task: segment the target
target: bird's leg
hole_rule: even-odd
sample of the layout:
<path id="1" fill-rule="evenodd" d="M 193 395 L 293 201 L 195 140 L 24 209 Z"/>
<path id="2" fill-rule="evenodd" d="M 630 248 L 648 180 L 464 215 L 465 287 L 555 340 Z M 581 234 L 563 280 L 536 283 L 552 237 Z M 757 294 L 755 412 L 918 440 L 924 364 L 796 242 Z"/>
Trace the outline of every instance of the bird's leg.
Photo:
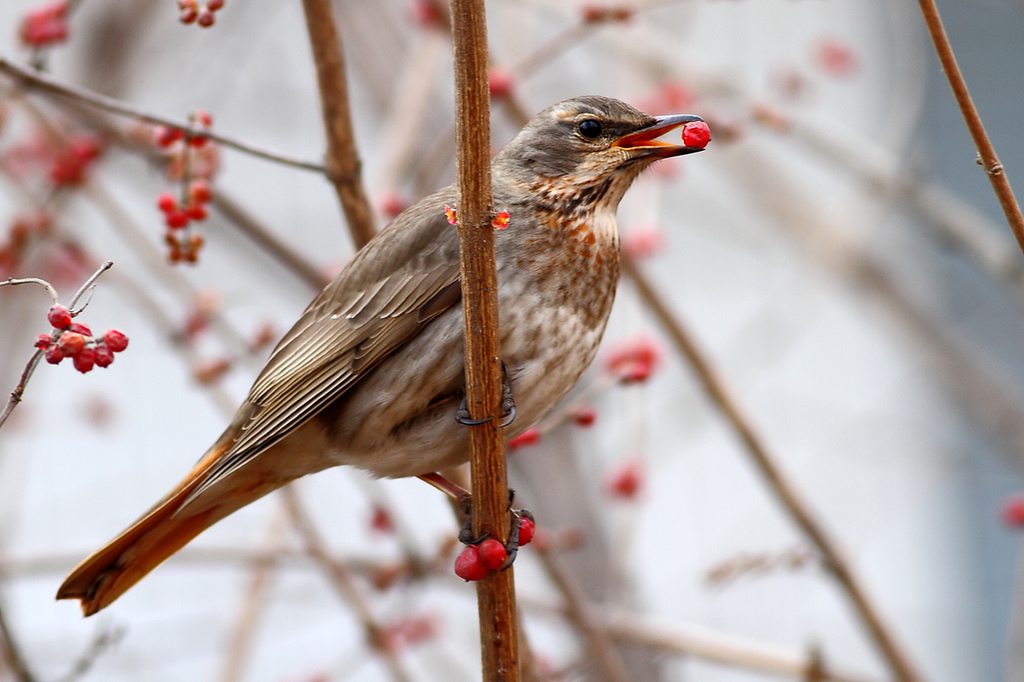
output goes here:
<path id="1" fill-rule="evenodd" d="M 446 478 L 439 473 L 433 472 L 420 475 L 418 477 L 450 497 L 455 501 L 461 511 L 467 516 L 471 514 L 472 500 L 472 493 Z"/>
<path id="2" fill-rule="evenodd" d="M 522 518 L 527 518 L 531 521 L 535 521 L 532 513 L 525 509 L 517 510 L 512 509 L 513 520 L 511 532 L 506 547 L 508 558 L 501 570 L 505 570 L 512 565 L 516 557 L 520 545 L 519 540 Z"/>
<path id="3" fill-rule="evenodd" d="M 507 366 L 502 361 L 502 398 L 501 402 L 503 422 L 499 423 L 501 427 L 507 427 L 514 422 L 516 415 L 516 408 L 508 375 Z M 462 425 L 471 426 L 484 424 L 492 420 L 491 416 L 481 419 L 472 419 L 469 412 L 465 393 L 455 413 L 455 420 Z"/>

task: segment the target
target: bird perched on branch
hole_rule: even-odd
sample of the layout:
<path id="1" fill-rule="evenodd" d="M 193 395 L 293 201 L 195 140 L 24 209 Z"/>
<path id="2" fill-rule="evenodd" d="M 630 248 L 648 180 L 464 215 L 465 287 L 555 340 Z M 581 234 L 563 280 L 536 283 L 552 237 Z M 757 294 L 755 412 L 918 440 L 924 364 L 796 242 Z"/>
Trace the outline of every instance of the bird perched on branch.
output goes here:
<path id="1" fill-rule="evenodd" d="M 381 477 L 419 476 L 465 462 L 469 455 L 467 428 L 455 417 L 464 398 L 463 331 L 458 233 L 446 218 L 445 206 L 458 204 L 454 185 L 428 196 L 401 214 L 357 254 L 345 269 L 320 293 L 277 346 L 230 425 L 181 483 L 130 527 L 75 568 L 57 592 L 57 599 L 79 599 L 85 616 L 101 610 L 213 523 L 298 477 L 341 464 L 355 465 Z M 619 277 L 619 242 L 615 214 L 621 198 L 639 173 L 656 160 L 700 151 L 703 146 L 678 145 L 656 139 L 700 118 L 686 115 L 653 117 L 614 99 L 590 96 L 563 101 L 538 114 L 492 161 L 494 208 L 509 214 L 509 226 L 496 234 L 500 347 L 518 418 L 504 429 L 510 439 L 541 418 L 570 390 L 594 358 L 610 312 Z"/>

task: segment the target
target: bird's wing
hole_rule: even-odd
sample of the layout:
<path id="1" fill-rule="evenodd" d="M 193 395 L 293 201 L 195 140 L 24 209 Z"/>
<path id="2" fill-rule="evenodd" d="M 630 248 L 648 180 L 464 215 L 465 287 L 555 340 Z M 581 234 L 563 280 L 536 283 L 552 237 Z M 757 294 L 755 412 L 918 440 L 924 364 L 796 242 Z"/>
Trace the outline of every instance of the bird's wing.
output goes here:
<path id="1" fill-rule="evenodd" d="M 418 333 L 429 321 L 460 301 L 461 294 L 457 229 L 447 223 L 443 210 L 445 201 L 452 201 L 450 190 L 431 195 L 401 215 L 380 237 L 369 243 L 331 284 L 313 301 L 296 324 L 279 343 L 254 384 L 229 433 L 232 443 L 207 472 L 203 484 L 192 493 L 192 498 L 241 467 L 324 408 L 366 375 L 375 365 Z"/>

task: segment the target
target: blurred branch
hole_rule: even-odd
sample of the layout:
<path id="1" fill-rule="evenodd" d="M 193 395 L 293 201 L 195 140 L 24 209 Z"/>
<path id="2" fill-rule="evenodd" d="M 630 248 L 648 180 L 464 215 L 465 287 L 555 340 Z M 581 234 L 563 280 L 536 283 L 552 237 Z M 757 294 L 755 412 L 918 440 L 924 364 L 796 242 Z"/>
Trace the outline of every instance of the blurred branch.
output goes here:
<path id="1" fill-rule="evenodd" d="M 660 322 L 679 351 L 689 362 L 706 393 L 743 443 L 747 452 L 793 521 L 814 545 L 821 556 L 823 566 L 832 573 L 848 596 L 879 650 L 887 661 L 897 679 L 903 682 L 914 682 L 921 679 L 872 602 L 838 546 L 827 533 L 797 489 L 786 477 L 770 452 L 720 378 L 689 333 L 628 254 L 622 254 L 622 270 L 633 283 L 641 299 Z"/>
<path id="2" fill-rule="evenodd" d="M 52 77 L 14 63 L 0 56 L 0 72 L 6 73 L 23 86 L 72 99 L 115 114 L 128 117 L 145 122 L 180 130 L 190 137 L 204 137 L 247 154 L 293 167 L 323 173 L 328 172 L 323 165 L 287 157 L 223 135 L 207 129 L 177 122 L 164 117 L 146 112 L 119 101 L 70 84 L 63 83 Z"/>
<path id="3" fill-rule="evenodd" d="M 361 166 L 353 135 L 341 37 L 336 25 L 330 0 L 302 0 L 316 68 L 327 141 L 327 176 L 334 185 L 343 209 L 351 236 L 357 249 L 361 248 L 373 238 L 375 231 L 372 211 L 361 180 Z"/>
<path id="4" fill-rule="evenodd" d="M 487 35 L 484 0 L 453 0 L 451 5 L 454 51 L 458 214 L 465 349 L 466 401 L 470 419 L 487 421 L 469 427 L 471 476 L 473 485 L 472 528 L 474 538 L 488 535 L 505 543 L 509 532 L 508 489 L 504 439 L 498 427 L 502 389 L 498 319 L 497 284 L 490 158 L 490 126 Z M 489 682 L 519 680 L 520 675 L 513 567 L 504 570 L 491 572 L 477 584 L 483 678 Z"/>
<path id="5" fill-rule="evenodd" d="M 35 682 L 36 678 L 31 673 L 7 624 L 2 604 L 0 607 L 0 660 L 9 668 L 17 682 Z"/>
<path id="6" fill-rule="evenodd" d="M 366 634 L 368 643 L 381 657 L 393 679 L 401 681 L 411 680 L 394 651 L 387 646 L 382 628 L 376 621 L 367 604 L 357 588 L 346 566 L 331 557 L 315 525 L 301 505 L 297 490 L 293 484 L 282 488 L 280 492 L 294 527 L 299 534 L 309 555 L 325 573 L 338 593 L 352 610 Z"/>
<path id="7" fill-rule="evenodd" d="M 979 154 L 981 164 L 986 172 L 1020 248 L 1024 253 L 1024 218 L 1003 167 L 998 158 L 994 147 L 985 130 L 984 126 L 959 67 L 934 0 L 919 0 L 923 16 L 943 69 Z"/>
<path id="8" fill-rule="evenodd" d="M 607 682 L 629 682 L 631 677 L 605 629 L 600 626 L 596 617 L 574 577 L 561 561 L 554 550 L 546 543 L 537 542 L 536 549 L 547 572 L 564 599 L 566 614 L 579 630 L 588 647 L 591 656 L 597 668 L 601 671 L 603 679 Z"/>

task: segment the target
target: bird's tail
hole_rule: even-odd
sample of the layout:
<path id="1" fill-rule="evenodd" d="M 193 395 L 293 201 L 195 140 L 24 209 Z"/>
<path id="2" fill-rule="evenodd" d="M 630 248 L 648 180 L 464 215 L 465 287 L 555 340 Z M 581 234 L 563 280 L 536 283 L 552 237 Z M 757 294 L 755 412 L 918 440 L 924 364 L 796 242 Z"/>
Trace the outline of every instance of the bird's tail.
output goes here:
<path id="1" fill-rule="evenodd" d="M 84 616 L 90 616 L 109 605 L 161 563 L 183 547 L 200 533 L 221 518 L 266 492 L 250 497 L 247 493 L 254 492 L 241 490 L 221 504 L 205 505 L 197 514 L 178 513 L 190 495 L 201 483 L 210 466 L 229 445 L 225 444 L 208 452 L 185 478 L 164 498 L 133 524 L 105 546 L 81 562 L 66 579 L 58 590 L 57 599 L 79 599 Z"/>

